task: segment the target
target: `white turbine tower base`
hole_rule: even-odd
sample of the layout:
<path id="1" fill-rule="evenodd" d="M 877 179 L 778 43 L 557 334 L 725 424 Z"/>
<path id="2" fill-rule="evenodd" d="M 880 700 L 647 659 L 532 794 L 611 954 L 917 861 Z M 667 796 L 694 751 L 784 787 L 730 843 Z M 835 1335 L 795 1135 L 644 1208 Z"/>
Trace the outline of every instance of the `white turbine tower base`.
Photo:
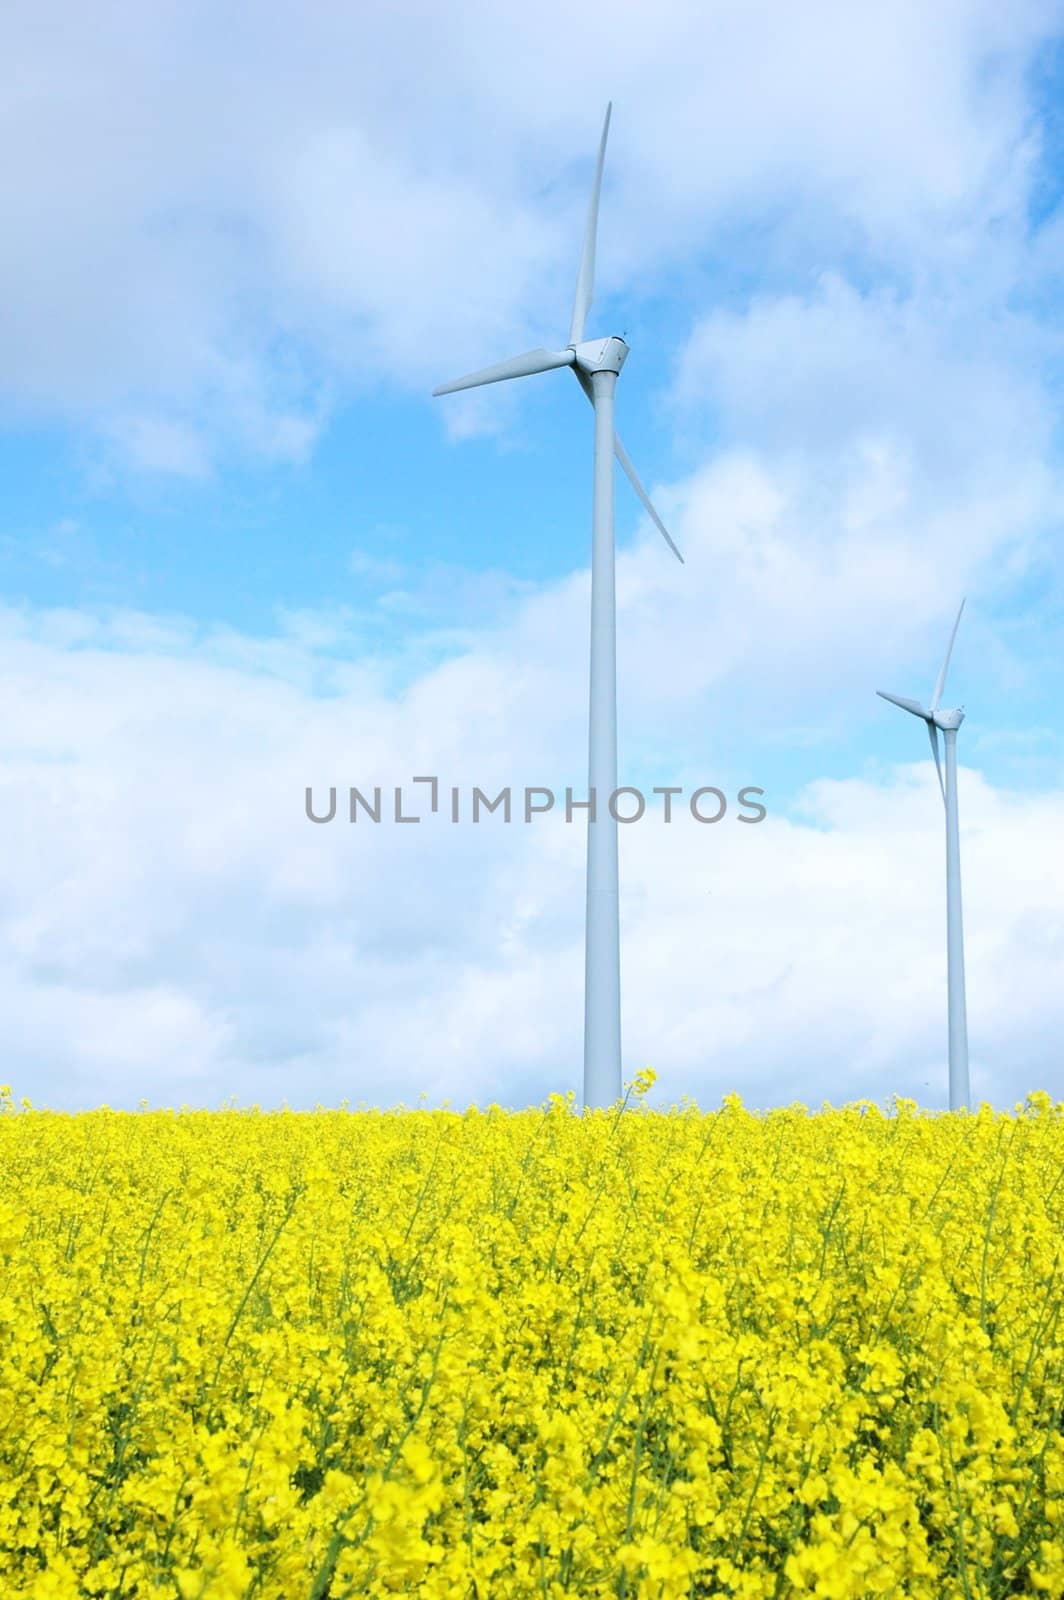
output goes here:
<path id="1" fill-rule="evenodd" d="M 608 104 L 602 132 L 581 257 L 567 347 L 561 351 L 531 350 L 433 390 L 437 395 L 570 366 L 594 409 L 594 446 L 589 713 L 589 798 L 595 801 L 588 815 L 585 956 L 585 1016 L 583 1102 L 586 1107 L 604 1108 L 618 1101 L 622 1090 L 617 825 L 608 803 L 617 786 L 616 627 L 613 459 L 615 455 L 643 505 L 678 560 L 684 560 L 646 494 L 614 429 L 614 401 L 617 380 L 629 350 L 622 338 L 584 340 L 586 320 L 593 300 L 597 222 L 606 144 L 612 107 Z"/>
<path id="2" fill-rule="evenodd" d="M 970 1094 L 958 815 L 956 741 L 959 728 L 964 719 L 963 708 L 944 711 L 939 709 L 955 638 L 965 603 L 963 598 L 952 631 L 946 653 L 929 706 L 925 708 L 917 701 L 881 691 L 876 694 L 926 722 L 945 807 L 946 830 L 947 938 L 948 1036 L 949 1060 L 949 1102 L 951 1111 L 966 1109 L 970 1103 Z M 945 743 L 945 778 L 940 759 L 938 733 L 943 732 Z"/>

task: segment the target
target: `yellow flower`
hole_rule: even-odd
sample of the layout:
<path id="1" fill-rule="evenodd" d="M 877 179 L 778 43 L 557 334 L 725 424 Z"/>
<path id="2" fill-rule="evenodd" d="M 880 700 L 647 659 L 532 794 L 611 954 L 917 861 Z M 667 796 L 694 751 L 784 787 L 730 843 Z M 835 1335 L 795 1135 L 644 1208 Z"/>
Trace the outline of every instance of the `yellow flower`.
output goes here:
<path id="1" fill-rule="evenodd" d="M 1064 1487 L 1064 1447 L 1053 1422 L 1064 1396 L 1057 1335 L 1064 1307 L 1058 1220 L 1045 1197 L 1064 1160 L 1064 1110 L 1037 1093 L 1015 1112 L 932 1118 L 904 1100 L 885 1115 L 863 1103 L 810 1115 L 802 1105 L 753 1114 L 732 1094 L 717 1112 L 644 1113 L 634 1119 L 560 1117 L 572 1094 L 525 1113 L 154 1113 L 0 1117 L 1 1430 L 19 1444 L 0 1494 L 0 1594 L 66 1600 L 110 1588 L 149 1595 L 160 1582 L 188 1600 L 278 1600 L 305 1592 L 331 1549 L 335 1595 L 616 1595 L 623 1565 L 632 1599 L 677 1600 L 716 1582 L 737 1600 L 772 1600 L 781 1559 L 766 1530 L 791 1530 L 783 1577 L 795 1595 L 963 1600 L 955 1515 L 963 1505 L 968 1576 L 1005 1557 L 1004 1580 L 1064 1600 L 1058 1502 Z M 631 1087 L 641 1098 L 657 1080 L 646 1068 Z M 1010 1572 L 1007 1551 L 1021 1539 L 1028 1555 Z"/>

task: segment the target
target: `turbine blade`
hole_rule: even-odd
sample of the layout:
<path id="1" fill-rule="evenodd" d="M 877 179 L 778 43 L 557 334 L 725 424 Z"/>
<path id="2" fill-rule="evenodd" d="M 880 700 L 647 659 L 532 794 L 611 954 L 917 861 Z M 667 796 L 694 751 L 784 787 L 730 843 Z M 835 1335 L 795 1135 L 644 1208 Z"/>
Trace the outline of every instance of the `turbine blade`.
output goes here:
<path id="1" fill-rule="evenodd" d="M 509 379 L 531 375 L 571 365 L 576 361 L 573 350 L 554 352 L 539 348 L 513 357 L 434 389 L 433 397 Z"/>
<path id="2" fill-rule="evenodd" d="M 946 799 L 944 782 L 940 758 L 937 726 L 933 721 L 929 721 L 927 725 L 933 755 L 935 762 L 944 804 Z"/>
<path id="3" fill-rule="evenodd" d="M 575 294 L 569 337 L 569 343 L 574 345 L 582 342 L 587 316 L 591 306 L 594 292 L 595 258 L 598 213 L 605 152 L 612 107 L 612 101 L 607 106 L 600 144 L 594 182 L 591 195 Z"/>
<path id="4" fill-rule="evenodd" d="M 619 439 L 615 433 L 614 438 L 616 456 L 641 502 L 677 559 L 684 565 L 684 558 L 666 529 L 645 491 Z"/>
<path id="5" fill-rule="evenodd" d="M 950 638 L 948 647 L 929 707 L 932 715 L 937 708 L 944 690 L 949 663 L 960 619 L 964 608 L 965 600 L 962 599 Z"/>
<path id="6" fill-rule="evenodd" d="M 925 720 L 929 720 L 929 712 L 917 701 L 907 698 L 894 695 L 884 691 L 876 690 L 877 695 L 907 711 Z"/>
<path id="7" fill-rule="evenodd" d="M 641 501 L 668 545 L 681 563 L 685 564 L 683 556 L 669 534 L 646 493 L 619 438 L 615 432 L 614 437 L 615 453 L 620 464 Z M 579 367 L 574 366 L 573 371 L 590 403 L 594 406 L 594 394 L 590 376 Z"/>

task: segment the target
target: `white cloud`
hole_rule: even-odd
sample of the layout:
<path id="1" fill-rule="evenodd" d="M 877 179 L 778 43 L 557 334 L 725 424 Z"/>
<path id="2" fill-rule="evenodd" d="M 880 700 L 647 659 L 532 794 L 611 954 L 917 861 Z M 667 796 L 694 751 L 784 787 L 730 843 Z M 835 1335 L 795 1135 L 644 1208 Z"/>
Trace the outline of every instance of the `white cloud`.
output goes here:
<path id="1" fill-rule="evenodd" d="M 117 416 L 106 428 L 111 446 L 123 454 L 129 466 L 138 471 L 165 473 L 180 477 L 203 478 L 208 473 L 209 457 L 205 442 L 194 426 L 165 418 L 155 418 L 144 415 Z"/>
<path id="2" fill-rule="evenodd" d="M 450 11 L 413 0 L 385 9 L 277 4 L 265 15 L 157 0 L 134 16 L 120 0 L 105 0 L 88 15 L 75 6 L 8 5 L 0 29 L 12 89 L 0 113 L 3 147 L 17 154 L 0 175 L 5 234 L 0 293 L 6 307 L 0 357 L 7 411 L 70 418 L 136 467 L 188 474 L 234 448 L 300 461 L 340 396 L 384 381 L 417 386 L 530 340 L 558 339 L 565 323 L 599 107 L 611 93 L 617 101 L 600 263 L 603 295 L 654 287 L 654 276 L 752 226 L 761 268 L 803 275 L 839 254 L 916 281 L 981 272 L 1006 289 L 1015 277 L 1038 148 L 1024 80 L 1033 53 L 1060 17 L 1056 4 L 1024 0 L 1005 8 L 986 0 L 897 0 L 871 9 L 828 0 L 797 8 L 771 0 L 723 0 L 712 7 L 674 0 L 664 9 L 473 3 Z M 497 416 L 477 397 L 450 407 L 445 425 L 461 430 Z"/>
<path id="3" fill-rule="evenodd" d="M 0 871 L 0 994 L 16 1091 L 49 1105 L 216 1104 L 233 1093 L 245 1104 L 415 1103 L 418 1097 L 524 1105 L 581 1080 L 583 832 L 555 815 L 538 823 L 450 825 L 446 786 L 507 783 L 573 781 L 558 757 L 580 761 L 584 708 L 571 678 L 565 689 L 574 737 L 558 740 L 550 661 L 518 644 L 510 671 L 496 670 L 491 642 L 428 673 L 399 699 L 361 687 L 323 699 L 313 695 L 315 637 L 306 630 L 265 663 L 193 631 L 157 636 L 131 616 L 88 621 L 2 614 L 5 704 L 0 821 L 8 845 Z M 944 927 L 941 803 L 927 763 L 870 779 L 811 784 L 799 811 L 755 825 L 645 821 L 622 831 L 626 1069 L 654 1063 L 669 1097 L 689 1092 L 707 1107 L 735 1087 L 752 1103 L 913 1093 L 928 1104 L 943 1102 Z M 1064 828 L 1064 793 L 1004 794 L 964 764 L 961 795 L 975 1092 L 1005 1104 L 1052 1077 L 1061 1022 L 1062 927 L 1048 861 Z M 346 787 L 405 781 L 435 771 L 445 786 L 441 814 L 415 826 L 307 822 L 303 788 Z M 635 740 L 655 738 L 649 714 Z M 654 781 L 686 781 L 665 769 Z"/>

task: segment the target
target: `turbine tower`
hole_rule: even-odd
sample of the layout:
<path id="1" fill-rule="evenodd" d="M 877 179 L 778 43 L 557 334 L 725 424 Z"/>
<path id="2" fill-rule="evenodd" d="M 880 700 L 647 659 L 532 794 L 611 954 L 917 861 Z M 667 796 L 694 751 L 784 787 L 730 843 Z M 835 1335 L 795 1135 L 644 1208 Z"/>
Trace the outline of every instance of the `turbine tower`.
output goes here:
<path id="1" fill-rule="evenodd" d="M 615 387 L 629 348 L 620 336 L 585 340 L 585 326 L 593 297 L 597 222 L 606 144 L 612 106 L 606 110 L 586 225 L 567 346 L 561 350 L 534 349 L 434 389 L 434 396 L 569 366 L 594 409 L 594 437 L 589 720 L 589 792 L 585 958 L 584 1106 L 603 1109 L 621 1096 L 621 1051 L 617 824 L 609 805 L 617 786 L 615 550 L 613 456 L 617 458 L 644 507 L 676 557 L 684 560 L 650 501 L 614 429 Z"/>
<path id="2" fill-rule="evenodd" d="M 925 709 L 919 702 L 878 690 L 880 696 L 925 721 L 928 731 L 945 806 L 946 827 L 949 1078 L 950 1111 L 968 1108 L 970 1097 L 960 867 L 956 750 L 957 732 L 964 718 L 963 708 L 941 711 L 939 705 L 944 690 L 949 663 L 964 604 L 962 600 L 929 706 Z M 945 781 L 940 758 L 938 733 L 941 728 L 945 741 Z"/>

